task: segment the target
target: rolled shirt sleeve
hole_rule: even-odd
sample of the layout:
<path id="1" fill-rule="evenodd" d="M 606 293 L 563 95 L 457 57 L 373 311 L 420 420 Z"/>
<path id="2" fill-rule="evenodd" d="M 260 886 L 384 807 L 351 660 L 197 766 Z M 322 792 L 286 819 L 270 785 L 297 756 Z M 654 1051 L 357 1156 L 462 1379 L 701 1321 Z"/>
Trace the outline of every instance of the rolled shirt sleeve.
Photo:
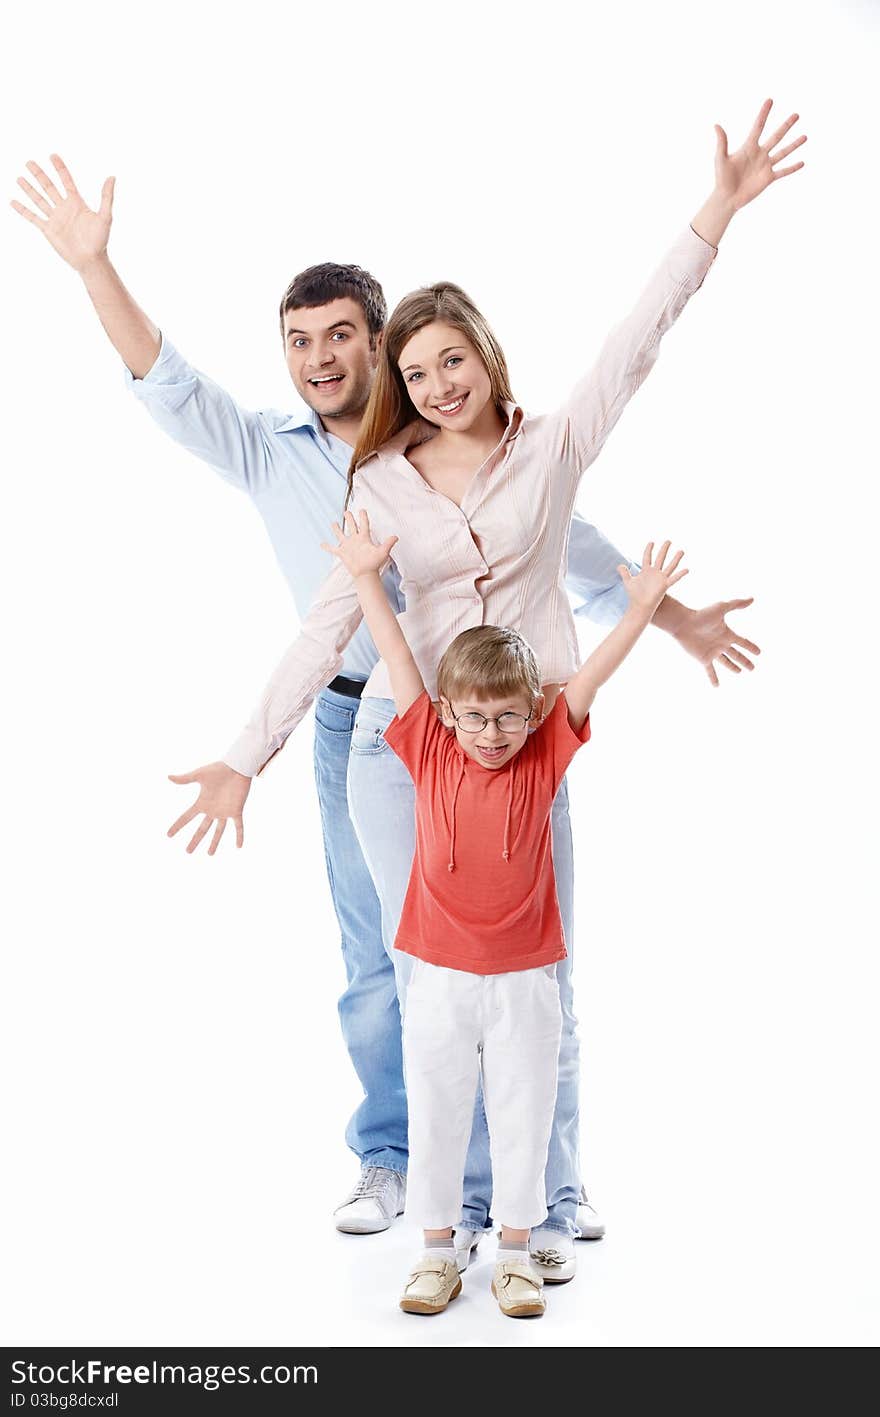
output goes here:
<path id="1" fill-rule="evenodd" d="M 226 480 L 241 490 L 253 493 L 264 483 L 269 471 L 269 458 L 265 430 L 259 414 L 242 409 L 229 394 L 213 381 L 192 367 L 163 334 L 160 351 L 155 362 L 143 379 L 137 379 L 125 369 L 126 384 L 160 428 L 182 446 L 210 465 Z"/>
<path id="2" fill-rule="evenodd" d="M 624 563 L 634 576 L 641 569 L 639 563 L 632 561 L 615 547 L 599 530 L 576 513 L 572 520 L 569 537 L 566 586 L 575 616 L 586 618 L 603 625 L 614 625 L 620 620 L 628 607 L 629 602 L 625 587 L 617 568 Z"/>

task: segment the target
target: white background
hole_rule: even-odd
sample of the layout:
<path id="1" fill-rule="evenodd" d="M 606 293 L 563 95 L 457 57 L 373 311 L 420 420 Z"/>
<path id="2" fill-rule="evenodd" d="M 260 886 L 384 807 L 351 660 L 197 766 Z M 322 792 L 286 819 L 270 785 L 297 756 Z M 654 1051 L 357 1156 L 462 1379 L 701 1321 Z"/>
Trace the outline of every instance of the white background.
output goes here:
<path id="1" fill-rule="evenodd" d="M 119 176 L 111 255 L 136 297 L 186 354 L 249 406 L 293 406 L 276 325 L 277 300 L 294 272 L 317 260 L 359 261 L 383 279 L 390 303 L 418 283 L 449 276 L 473 293 L 505 344 L 518 398 L 534 412 L 561 399 L 712 185 L 713 121 L 739 143 L 764 97 L 802 114 L 807 166 L 738 216 L 706 281 L 583 487 L 580 508 L 632 555 L 667 534 L 688 550 L 687 603 L 754 594 L 737 623 L 764 651 L 754 675 L 725 675 L 718 691 L 674 644 L 653 630 L 599 700 L 592 743 L 572 772 L 578 874 L 576 987 L 583 1029 L 585 1174 L 609 1225 L 604 1243 L 578 1246 L 580 1272 L 536 1325 L 504 1321 L 489 1295 L 491 1240 L 455 1306 L 430 1326 L 395 1309 L 417 1237 L 401 1222 L 383 1237 L 339 1237 L 329 1218 L 356 1175 L 342 1128 L 359 1095 L 334 1013 L 343 978 L 311 780 L 311 724 L 306 722 L 250 796 L 245 850 L 191 858 L 163 833 L 189 796 L 164 777 L 220 755 L 297 625 L 259 518 L 245 500 L 160 434 L 129 395 L 79 282 L 31 227 L 5 209 L 3 447 L 5 1075 L 11 1094 L 5 1170 L 7 1344 L 870 1345 L 879 1334 L 875 1015 L 878 971 L 867 898 L 876 812 L 872 694 L 876 637 L 876 104 L 878 6 L 871 4 L 530 4 L 272 6 L 86 4 L 19 7 L 7 29 L 0 167 L 11 199 L 25 161 L 59 149 L 93 201 L 107 173 Z"/>

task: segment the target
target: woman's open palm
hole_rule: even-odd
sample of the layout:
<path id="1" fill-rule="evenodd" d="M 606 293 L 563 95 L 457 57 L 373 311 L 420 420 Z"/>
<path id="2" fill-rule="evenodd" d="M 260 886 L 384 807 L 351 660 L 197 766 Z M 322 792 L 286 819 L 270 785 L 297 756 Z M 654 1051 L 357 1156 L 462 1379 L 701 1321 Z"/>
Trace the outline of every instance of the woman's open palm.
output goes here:
<path id="1" fill-rule="evenodd" d="M 803 135 L 775 151 L 800 117 L 797 113 L 791 115 L 762 143 L 762 136 L 772 105 L 772 100 L 767 99 L 762 106 L 743 145 L 731 154 L 728 150 L 728 138 L 723 128 L 715 124 L 717 143 L 715 159 L 716 190 L 737 210 L 753 200 L 773 182 L 798 170 L 804 166 L 803 160 L 779 169 L 779 164 L 807 140 Z"/>

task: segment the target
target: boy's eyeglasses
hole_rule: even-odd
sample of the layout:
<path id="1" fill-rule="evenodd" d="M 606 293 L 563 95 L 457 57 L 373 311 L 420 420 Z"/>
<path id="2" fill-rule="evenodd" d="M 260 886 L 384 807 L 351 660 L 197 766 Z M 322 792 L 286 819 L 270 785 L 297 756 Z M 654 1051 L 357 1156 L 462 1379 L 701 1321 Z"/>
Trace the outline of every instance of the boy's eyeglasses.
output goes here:
<path id="1" fill-rule="evenodd" d="M 456 715 L 450 704 L 450 712 L 456 723 L 463 731 L 469 734 L 475 734 L 484 730 L 489 723 L 495 723 L 501 733 L 509 735 L 521 732 L 532 718 L 531 713 L 527 716 L 511 711 L 506 712 L 495 718 L 489 718 L 477 712 L 468 712 L 461 715 Z"/>

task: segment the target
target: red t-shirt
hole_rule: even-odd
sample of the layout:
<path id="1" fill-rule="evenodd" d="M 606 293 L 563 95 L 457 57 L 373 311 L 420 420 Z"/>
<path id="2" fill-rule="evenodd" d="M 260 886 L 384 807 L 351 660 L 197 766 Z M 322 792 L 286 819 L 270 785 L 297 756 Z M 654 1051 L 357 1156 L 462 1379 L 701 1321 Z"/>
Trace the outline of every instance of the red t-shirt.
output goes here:
<path id="1" fill-rule="evenodd" d="M 563 959 L 566 953 L 553 868 L 550 823 L 553 800 L 574 754 L 590 737 L 589 717 L 578 734 L 570 725 L 563 692 L 548 717 L 504 768 L 492 770 L 466 755 L 453 732 L 441 723 L 425 690 L 401 718 L 395 716 L 383 736 L 410 771 L 416 787 L 416 850 L 395 947 L 432 964 L 485 975 L 533 968 Z"/>

